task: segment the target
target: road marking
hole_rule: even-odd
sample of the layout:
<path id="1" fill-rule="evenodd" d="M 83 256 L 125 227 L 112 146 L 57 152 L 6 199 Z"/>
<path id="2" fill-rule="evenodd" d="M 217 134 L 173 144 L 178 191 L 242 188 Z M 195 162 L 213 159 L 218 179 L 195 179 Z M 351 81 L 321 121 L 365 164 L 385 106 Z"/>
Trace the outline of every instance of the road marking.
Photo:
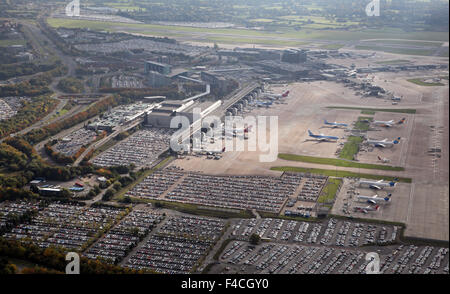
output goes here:
<path id="1" fill-rule="evenodd" d="M 409 198 L 408 211 L 406 219 L 406 223 L 408 224 L 409 223 L 409 219 L 412 211 L 412 205 L 414 194 L 415 183 L 411 183 L 411 189 Z"/>

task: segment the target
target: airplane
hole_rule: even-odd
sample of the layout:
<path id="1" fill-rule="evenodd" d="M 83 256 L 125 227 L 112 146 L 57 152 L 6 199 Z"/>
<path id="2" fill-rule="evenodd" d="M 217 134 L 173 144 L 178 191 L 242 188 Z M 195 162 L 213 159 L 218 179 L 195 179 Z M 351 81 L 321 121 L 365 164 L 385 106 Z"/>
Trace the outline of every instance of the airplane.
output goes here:
<path id="1" fill-rule="evenodd" d="M 271 101 L 256 101 L 256 105 L 259 107 L 263 107 L 263 106 L 267 107 L 267 108 L 273 104 L 273 102 Z"/>
<path id="2" fill-rule="evenodd" d="M 390 192 L 386 197 L 382 198 L 380 197 L 379 199 L 378 195 L 370 196 L 364 196 L 362 195 L 358 196 L 358 200 L 363 200 L 369 203 L 370 204 L 387 203 L 391 201 L 391 198 L 390 198 L 392 195 Z"/>
<path id="3" fill-rule="evenodd" d="M 213 155 L 221 153 L 224 153 L 226 149 L 224 146 L 221 150 L 207 150 L 207 154 L 209 155 Z"/>
<path id="4" fill-rule="evenodd" d="M 398 144 L 400 141 L 401 137 L 396 138 L 398 139 L 391 141 L 386 140 L 388 139 L 380 140 L 374 140 L 368 139 L 367 142 L 369 145 L 373 145 L 376 147 L 386 148 L 387 147 L 391 147 L 394 145 Z"/>
<path id="5" fill-rule="evenodd" d="M 391 121 L 374 121 L 373 124 L 376 125 L 384 127 L 391 127 L 395 124 L 394 120 L 389 120 Z M 402 118 L 401 120 L 396 123 L 397 124 L 399 125 L 404 123 L 406 120 L 406 118 Z"/>
<path id="6" fill-rule="evenodd" d="M 309 136 L 317 139 L 321 141 L 336 141 L 340 138 L 334 136 L 330 136 L 324 135 L 323 134 L 317 135 L 313 134 L 309 129 L 308 132 Z"/>
<path id="7" fill-rule="evenodd" d="M 288 97 L 288 96 L 290 92 L 289 90 L 287 91 L 286 92 L 282 94 L 278 94 L 264 93 L 263 96 L 270 99 L 277 99 L 284 98 Z"/>
<path id="8" fill-rule="evenodd" d="M 395 181 L 389 181 L 391 182 L 381 180 L 377 181 L 364 180 L 360 180 L 359 183 L 360 187 L 362 185 L 367 185 L 372 189 L 380 190 L 386 187 L 395 187 L 396 183 Z M 395 178 L 394 180 L 396 180 Z"/>
<path id="9" fill-rule="evenodd" d="M 370 211 L 377 211 L 379 208 L 378 204 L 377 206 L 373 207 L 372 206 L 362 207 L 356 207 L 354 208 L 356 212 L 361 212 L 366 214 Z"/>
<path id="10" fill-rule="evenodd" d="M 326 125 L 330 125 L 334 127 L 347 127 L 348 125 L 349 124 L 342 123 L 332 122 L 328 122 L 325 118 L 324 123 Z"/>

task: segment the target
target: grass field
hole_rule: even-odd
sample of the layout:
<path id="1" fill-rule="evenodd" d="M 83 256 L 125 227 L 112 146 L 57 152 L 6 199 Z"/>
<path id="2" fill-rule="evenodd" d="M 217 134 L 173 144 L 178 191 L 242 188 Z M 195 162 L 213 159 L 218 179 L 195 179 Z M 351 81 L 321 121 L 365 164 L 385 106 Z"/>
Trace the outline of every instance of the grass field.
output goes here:
<path id="1" fill-rule="evenodd" d="M 380 44 L 385 45 L 408 45 L 413 46 L 432 47 L 441 47 L 444 43 L 440 41 L 430 41 L 422 40 L 424 41 L 414 40 L 399 39 L 397 40 L 389 39 L 385 39 L 383 40 L 377 40 L 372 41 L 368 40 L 363 43 L 366 43 L 372 45 Z"/>
<path id="2" fill-rule="evenodd" d="M 345 46 L 341 44 L 328 44 L 320 46 L 320 48 L 330 50 L 337 50 Z"/>
<path id="3" fill-rule="evenodd" d="M 358 45 L 354 47 L 356 48 L 355 49 L 359 50 L 380 51 L 390 53 L 398 54 L 411 55 L 428 56 L 432 55 L 435 51 L 434 49 L 418 49 L 398 48 L 387 47 L 377 46 L 366 46 Z"/>
<path id="4" fill-rule="evenodd" d="M 371 108 L 351 107 L 331 106 L 330 106 L 326 108 L 337 109 L 357 110 L 360 110 L 362 114 L 373 114 L 376 112 L 388 112 L 399 113 L 414 114 L 416 113 L 416 109 L 401 109 L 391 108 L 385 109 Z M 361 111 L 365 111 L 365 113 L 364 113 Z"/>
<path id="5" fill-rule="evenodd" d="M 267 40 L 288 41 L 292 41 L 296 42 L 308 40 L 361 40 L 369 38 L 406 38 L 420 40 L 434 40 L 439 41 L 448 40 L 448 34 L 444 32 L 420 32 L 406 33 L 398 29 L 370 30 L 359 31 L 345 30 L 329 30 L 307 29 L 295 30 L 291 28 L 282 29 L 276 32 L 259 30 L 230 28 L 220 29 L 178 26 L 147 24 L 133 24 L 114 22 L 110 22 L 79 20 L 63 18 L 48 18 L 47 21 L 51 27 L 82 28 L 89 28 L 93 30 L 116 32 L 120 31 L 124 32 L 154 35 L 181 36 L 187 38 L 191 33 L 193 39 L 199 38 L 224 37 L 235 37 L 246 39 L 249 37 L 260 37 Z"/>
<path id="6" fill-rule="evenodd" d="M 350 160 L 354 160 L 354 156 L 358 153 L 359 149 L 359 145 L 361 144 L 363 140 L 361 137 L 355 136 L 349 136 L 347 141 L 341 151 L 338 158 Z"/>
<path id="7" fill-rule="evenodd" d="M 319 197 L 318 198 L 318 203 L 332 203 L 334 199 L 336 196 L 337 191 L 343 180 L 339 179 L 329 178 L 327 183 L 325 187 L 323 189 Z"/>
<path id="8" fill-rule="evenodd" d="M 246 43 L 251 44 L 277 45 L 280 46 L 299 46 L 309 44 L 308 42 L 296 41 L 291 41 L 273 40 L 258 38 L 249 38 L 231 37 L 227 36 L 221 37 L 223 36 L 218 36 L 216 37 L 206 37 L 206 39 L 211 41 L 212 42 L 218 42 L 236 44 Z"/>
<path id="9" fill-rule="evenodd" d="M 402 171 L 405 169 L 402 167 L 398 167 L 383 165 L 372 164 L 349 161 L 340 159 L 330 158 L 324 158 L 308 156 L 289 154 L 279 154 L 278 157 L 285 160 L 294 161 L 317 164 L 328 165 L 343 167 L 361 168 L 368 169 L 386 170 L 395 171 Z"/>
<path id="10" fill-rule="evenodd" d="M 3 39 L 5 40 L 0 40 L 0 47 L 5 47 L 15 45 L 25 45 L 26 43 L 26 41 L 21 39 L 13 39 L 9 40 L 7 39 Z"/>
<path id="11" fill-rule="evenodd" d="M 409 79 L 406 81 L 413 83 L 417 85 L 424 86 L 444 86 L 444 84 L 443 83 L 435 82 L 432 83 L 426 82 L 419 78 L 415 78 L 417 79 Z"/>
<path id="12" fill-rule="evenodd" d="M 272 167 L 271 170 L 285 172 L 297 172 L 314 174 L 318 174 L 333 177 L 346 177 L 361 178 L 377 180 L 383 180 L 392 181 L 396 179 L 399 182 L 407 183 L 411 183 L 413 179 L 409 178 L 396 177 L 381 175 L 376 175 L 364 173 L 359 173 L 347 171 L 336 170 L 322 169 L 309 168 L 286 166 L 282 166 L 280 167 Z"/>

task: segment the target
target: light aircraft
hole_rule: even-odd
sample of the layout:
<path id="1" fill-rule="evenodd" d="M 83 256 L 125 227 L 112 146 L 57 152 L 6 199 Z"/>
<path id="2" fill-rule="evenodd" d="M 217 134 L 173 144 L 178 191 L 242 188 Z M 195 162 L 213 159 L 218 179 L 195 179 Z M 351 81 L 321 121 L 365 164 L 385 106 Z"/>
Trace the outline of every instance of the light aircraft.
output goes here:
<path id="1" fill-rule="evenodd" d="M 337 141 L 339 138 L 335 136 L 328 136 L 323 134 L 317 135 L 313 134 L 309 129 L 308 132 L 308 133 L 310 137 L 317 139 L 321 141 Z"/>
<path id="2" fill-rule="evenodd" d="M 388 141 L 387 139 L 382 140 L 378 140 L 368 139 L 367 142 L 370 145 L 374 145 L 375 147 L 379 147 L 383 148 L 390 147 L 399 143 L 401 138 L 399 136 L 397 139 L 392 141 Z"/>
<path id="3" fill-rule="evenodd" d="M 342 123 L 332 122 L 328 122 L 325 118 L 324 123 L 325 125 L 329 125 L 335 127 L 347 127 L 348 125 L 349 124 Z"/>
<path id="4" fill-rule="evenodd" d="M 370 211 L 377 211 L 379 208 L 378 204 L 377 206 L 373 207 L 372 206 L 362 207 L 356 207 L 354 208 L 356 212 L 361 212 L 366 214 Z"/>
<path id="5" fill-rule="evenodd" d="M 395 124 L 394 120 L 386 121 L 374 121 L 373 124 L 378 126 L 387 127 L 391 127 L 395 125 L 396 124 L 401 125 L 399 124 L 403 124 L 406 120 L 406 118 L 402 118 L 401 120 L 396 123 Z"/>
<path id="6" fill-rule="evenodd" d="M 378 195 L 370 196 L 364 196 L 362 195 L 358 196 L 358 200 L 362 200 L 367 202 L 370 204 L 387 203 L 391 201 L 391 198 L 390 198 L 392 195 L 390 192 L 386 197 L 382 198 L 383 197 L 378 197 Z"/>

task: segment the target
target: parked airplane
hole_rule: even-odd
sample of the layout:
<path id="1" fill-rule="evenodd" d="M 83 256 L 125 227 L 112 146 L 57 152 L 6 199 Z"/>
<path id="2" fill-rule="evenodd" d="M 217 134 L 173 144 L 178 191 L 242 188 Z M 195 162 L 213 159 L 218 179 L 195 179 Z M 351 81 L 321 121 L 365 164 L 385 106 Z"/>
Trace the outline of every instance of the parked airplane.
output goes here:
<path id="1" fill-rule="evenodd" d="M 373 207 L 372 206 L 362 207 L 356 207 L 354 208 L 356 212 L 361 212 L 366 214 L 370 211 L 377 211 L 379 208 L 378 204 L 377 206 Z"/>
<path id="2" fill-rule="evenodd" d="M 282 94 L 278 94 L 264 93 L 263 96 L 264 97 L 271 99 L 277 99 L 284 98 L 288 97 L 288 96 L 290 92 L 291 91 L 286 91 L 286 92 Z"/>
<path id="3" fill-rule="evenodd" d="M 387 127 L 391 127 L 396 124 L 403 124 L 406 120 L 406 118 L 402 118 L 401 120 L 396 123 L 395 124 L 394 120 L 386 121 L 374 121 L 373 124 L 378 126 Z"/>
<path id="4" fill-rule="evenodd" d="M 367 142 L 370 145 L 374 145 L 375 147 L 379 147 L 383 148 L 390 147 L 399 143 L 401 138 L 399 136 L 397 139 L 392 141 L 388 141 L 387 139 L 381 140 L 374 140 L 368 139 Z"/>
<path id="5" fill-rule="evenodd" d="M 334 127 L 347 127 L 348 125 L 349 124 L 342 123 L 332 122 L 328 122 L 325 118 L 324 123 L 326 125 L 330 125 Z"/>
<path id="6" fill-rule="evenodd" d="M 391 198 L 390 198 L 392 195 L 390 192 L 386 197 L 382 198 L 380 197 L 379 199 L 378 195 L 370 196 L 364 196 L 362 195 L 358 196 L 358 200 L 362 200 L 367 202 L 370 204 L 386 203 L 391 201 Z"/>
<path id="7" fill-rule="evenodd" d="M 309 129 L 308 132 L 308 133 L 310 137 L 315 138 L 321 141 L 336 141 L 340 138 L 333 136 L 328 136 L 323 134 L 317 135 L 313 134 Z"/>
<path id="8" fill-rule="evenodd" d="M 380 190 L 386 187 L 395 187 L 396 183 L 395 181 L 389 181 L 391 182 L 381 180 L 377 181 L 365 180 L 360 180 L 359 183 L 360 187 L 362 185 L 367 185 L 372 189 Z"/>
<path id="9" fill-rule="evenodd" d="M 265 107 L 263 106 L 268 107 L 270 106 L 274 103 L 271 101 L 256 101 L 256 105 L 259 107 Z"/>
<path id="10" fill-rule="evenodd" d="M 225 152 L 226 148 L 224 147 L 220 150 L 207 150 L 207 154 L 209 155 L 213 155 Z"/>

